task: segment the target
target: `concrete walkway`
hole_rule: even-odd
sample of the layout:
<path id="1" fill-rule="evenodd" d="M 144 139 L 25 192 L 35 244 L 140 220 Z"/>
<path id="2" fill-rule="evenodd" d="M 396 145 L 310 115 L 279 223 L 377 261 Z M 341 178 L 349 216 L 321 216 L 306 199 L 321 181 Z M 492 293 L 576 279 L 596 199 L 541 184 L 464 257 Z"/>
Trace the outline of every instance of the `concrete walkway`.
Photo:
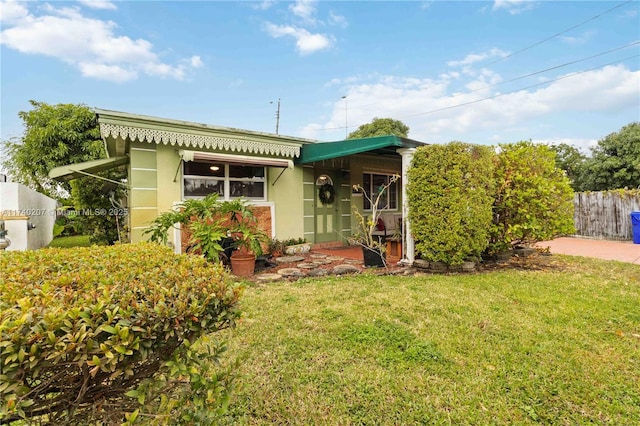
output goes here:
<path id="1" fill-rule="evenodd" d="M 552 240 L 538 243 L 537 246 L 544 248 L 549 247 L 552 254 L 562 254 L 578 256 L 598 258 L 606 260 L 615 260 L 640 265 L 640 244 L 634 244 L 630 241 L 615 241 L 567 237 L 563 237 Z"/>

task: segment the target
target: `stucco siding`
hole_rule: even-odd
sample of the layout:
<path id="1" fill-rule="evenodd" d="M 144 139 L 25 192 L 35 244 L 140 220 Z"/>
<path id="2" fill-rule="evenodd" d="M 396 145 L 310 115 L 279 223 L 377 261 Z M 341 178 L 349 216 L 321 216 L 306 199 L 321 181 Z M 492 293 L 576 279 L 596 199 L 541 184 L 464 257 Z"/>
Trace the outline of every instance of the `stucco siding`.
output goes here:
<path id="1" fill-rule="evenodd" d="M 304 229 L 302 218 L 304 214 L 303 189 L 302 178 L 303 170 L 300 166 L 293 169 L 288 169 L 274 168 L 268 168 L 267 173 L 267 191 L 268 201 L 274 202 L 275 208 L 275 237 L 281 240 L 303 237 Z"/>
<path id="2" fill-rule="evenodd" d="M 157 153 L 157 181 L 159 190 L 158 193 L 158 200 L 157 205 L 159 213 L 171 210 L 176 202 L 182 201 L 182 165 L 177 151 L 175 147 L 163 146 L 158 146 Z"/>
<path id="3" fill-rule="evenodd" d="M 133 243 L 146 240 L 149 238 L 142 234 L 149 224 L 157 215 L 157 196 L 158 192 L 157 177 L 157 163 L 155 146 L 138 142 L 132 142 L 130 152 L 129 177 L 131 186 L 129 198 L 130 213 L 129 217 L 130 233 L 130 238 Z"/>

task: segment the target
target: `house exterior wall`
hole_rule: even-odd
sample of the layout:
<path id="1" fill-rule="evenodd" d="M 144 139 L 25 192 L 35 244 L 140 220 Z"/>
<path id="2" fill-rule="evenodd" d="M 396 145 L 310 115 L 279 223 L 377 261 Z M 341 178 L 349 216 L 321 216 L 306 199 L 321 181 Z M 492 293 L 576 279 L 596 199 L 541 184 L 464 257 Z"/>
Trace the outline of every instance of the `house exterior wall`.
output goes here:
<path id="1" fill-rule="evenodd" d="M 130 186 L 129 197 L 129 217 L 130 237 L 132 242 L 139 242 L 148 239 L 143 233 L 148 226 L 149 222 L 153 220 L 158 214 L 158 200 L 159 196 L 158 185 L 158 158 L 156 145 L 147 143 L 135 142 L 131 142 L 130 151 L 129 150 L 130 160 L 128 173 Z M 170 188 L 161 187 L 164 192 Z"/>
<path id="2" fill-rule="evenodd" d="M 297 166 L 293 169 L 286 169 L 267 167 L 267 201 L 274 203 L 275 223 L 275 233 L 274 238 L 281 240 L 303 237 L 305 232 L 304 223 L 304 190 L 303 179 L 304 171 L 303 167 Z"/>
<path id="3" fill-rule="evenodd" d="M 170 211 L 176 203 L 182 201 L 183 169 L 176 146 L 157 145 L 144 142 L 131 142 L 129 172 L 131 189 L 129 193 L 131 242 L 145 241 L 149 237 L 142 234 L 153 219 L 163 212 Z M 303 168 L 298 166 L 293 169 L 285 169 L 274 167 L 266 167 L 266 201 L 255 202 L 259 205 L 273 206 L 273 216 L 269 220 L 274 222 L 271 235 L 279 240 L 304 237 L 305 222 L 302 218 L 304 214 Z"/>

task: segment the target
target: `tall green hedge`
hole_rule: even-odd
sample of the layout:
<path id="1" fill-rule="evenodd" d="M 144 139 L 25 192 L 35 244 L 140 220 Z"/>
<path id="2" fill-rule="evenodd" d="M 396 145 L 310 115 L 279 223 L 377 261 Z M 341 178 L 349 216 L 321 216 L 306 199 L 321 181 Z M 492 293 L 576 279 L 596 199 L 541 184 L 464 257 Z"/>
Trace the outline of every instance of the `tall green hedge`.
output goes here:
<path id="1" fill-rule="evenodd" d="M 201 335 L 233 326 L 239 316 L 238 301 L 242 289 L 228 281 L 222 266 L 209 264 L 201 257 L 178 255 L 157 244 L 137 244 L 18 252 L 0 252 L 0 356 L 2 363 L 0 374 L 0 424 L 22 419 L 45 424 L 81 424 L 133 422 L 137 419 L 160 424 L 208 424 L 226 405 L 231 377 L 228 372 L 217 372 L 209 368 L 224 348 L 196 342 Z"/>
<path id="2" fill-rule="evenodd" d="M 573 215 L 574 211 L 573 194 L 569 180 L 562 170 L 555 167 L 555 152 L 548 146 L 525 141 L 514 143 L 502 144 L 496 157 L 494 170 L 497 186 L 488 251 L 494 253 L 510 248 L 515 245 L 528 245 L 538 241 L 548 240 L 563 235 L 574 233 Z"/>
<path id="3" fill-rule="evenodd" d="M 488 147 L 457 142 L 452 142 L 445 145 L 433 145 L 418 147 L 408 173 L 409 179 L 407 190 L 410 219 L 417 252 L 425 259 L 432 261 L 438 261 L 453 265 L 460 264 L 469 256 L 479 256 L 488 244 L 488 230 L 491 223 L 491 208 L 493 201 L 494 184 L 492 168 L 492 150 Z"/>

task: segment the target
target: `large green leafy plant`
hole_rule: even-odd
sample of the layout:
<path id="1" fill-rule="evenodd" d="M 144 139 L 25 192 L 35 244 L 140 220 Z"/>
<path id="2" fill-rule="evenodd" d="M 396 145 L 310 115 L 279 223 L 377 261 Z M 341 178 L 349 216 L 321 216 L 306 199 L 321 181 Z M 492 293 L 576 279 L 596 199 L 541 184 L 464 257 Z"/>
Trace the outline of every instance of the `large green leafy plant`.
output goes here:
<path id="1" fill-rule="evenodd" d="M 0 423 L 22 420 L 39 424 L 114 424 L 143 418 L 153 424 L 212 424 L 215 418 L 226 406 L 232 378 L 229 371 L 215 371 L 211 366 L 225 348 L 217 344 L 208 345 L 198 340 L 201 336 L 233 326 L 239 317 L 238 302 L 242 289 L 231 283 L 221 265 L 212 265 L 200 257 L 177 255 L 157 244 L 102 246 L 3 253 L 0 258 L 3 279 L 0 283 L 0 351 L 2 362 L 0 377 Z"/>
<path id="2" fill-rule="evenodd" d="M 218 201 L 218 194 L 211 194 L 201 199 L 189 199 L 182 202 L 175 210 L 163 213 L 154 219 L 144 234 L 149 234 L 151 241 L 167 244 L 169 229 L 175 229 L 178 224 L 188 231 L 188 251 L 202 253 L 209 261 L 219 262 L 225 251 L 223 244 L 226 238 L 230 240 L 234 249 L 243 249 L 247 251 L 251 251 L 257 255 L 262 254 L 262 243 L 268 242 L 268 237 L 259 227 L 258 221 L 246 201 L 240 199 L 222 202 Z"/>
<path id="3" fill-rule="evenodd" d="M 494 184 L 492 173 L 492 150 L 487 147 L 457 142 L 452 142 L 445 145 L 434 145 L 424 146 L 417 149 L 408 172 L 409 179 L 407 191 L 411 229 L 416 241 L 416 249 L 422 258 L 432 261 L 437 261 L 452 265 L 461 264 L 469 256 L 479 256 L 488 244 L 488 230 L 491 223 L 491 207 L 493 202 Z"/>

